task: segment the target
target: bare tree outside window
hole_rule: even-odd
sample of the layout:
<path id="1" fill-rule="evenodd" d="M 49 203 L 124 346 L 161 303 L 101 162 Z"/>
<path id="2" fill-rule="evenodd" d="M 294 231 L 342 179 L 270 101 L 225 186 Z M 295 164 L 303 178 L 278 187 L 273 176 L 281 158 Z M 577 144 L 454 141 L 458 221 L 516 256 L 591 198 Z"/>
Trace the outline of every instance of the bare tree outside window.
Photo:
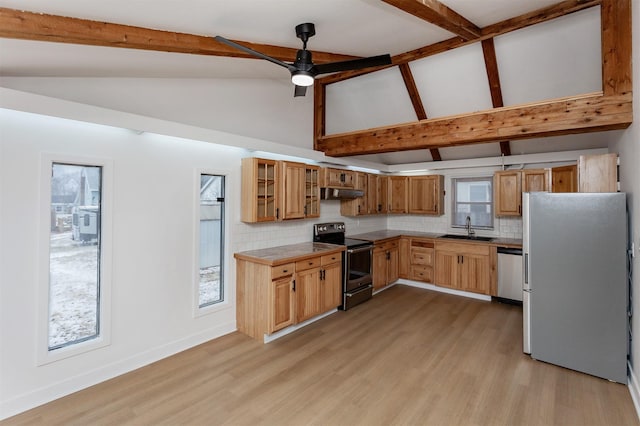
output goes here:
<path id="1" fill-rule="evenodd" d="M 203 174 L 200 177 L 200 191 L 199 260 L 199 295 L 198 304 L 200 308 L 224 301 L 223 287 L 224 229 L 224 176 Z"/>
<path id="2" fill-rule="evenodd" d="M 50 351 L 98 337 L 100 333 L 100 255 L 102 167 L 59 163 L 53 163 L 51 173 L 51 222 L 49 260 L 49 301 L 48 324 L 48 347 Z"/>

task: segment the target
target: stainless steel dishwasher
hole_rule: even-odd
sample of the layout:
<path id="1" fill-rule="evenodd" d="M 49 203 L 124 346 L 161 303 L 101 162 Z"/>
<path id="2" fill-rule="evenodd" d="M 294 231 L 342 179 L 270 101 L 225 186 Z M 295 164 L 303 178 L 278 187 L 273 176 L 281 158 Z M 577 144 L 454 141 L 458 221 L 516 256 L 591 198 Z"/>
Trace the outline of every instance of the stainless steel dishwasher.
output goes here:
<path id="1" fill-rule="evenodd" d="M 522 249 L 503 247 L 497 247 L 498 261 L 498 298 L 507 301 L 513 301 L 522 302 L 523 296 L 522 279 L 523 281 L 522 268 Z"/>

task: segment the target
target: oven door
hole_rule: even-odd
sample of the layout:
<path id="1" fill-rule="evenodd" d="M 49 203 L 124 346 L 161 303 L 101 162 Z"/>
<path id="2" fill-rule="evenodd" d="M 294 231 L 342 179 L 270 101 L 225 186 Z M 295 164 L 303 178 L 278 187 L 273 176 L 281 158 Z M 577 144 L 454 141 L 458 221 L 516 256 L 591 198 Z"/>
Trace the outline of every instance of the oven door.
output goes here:
<path id="1" fill-rule="evenodd" d="M 344 286 L 345 285 L 344 291 L 349 292 L 372 283 L 372 257 L 373 245 L 367 245 L 346 250 L 346 261 Z"/>

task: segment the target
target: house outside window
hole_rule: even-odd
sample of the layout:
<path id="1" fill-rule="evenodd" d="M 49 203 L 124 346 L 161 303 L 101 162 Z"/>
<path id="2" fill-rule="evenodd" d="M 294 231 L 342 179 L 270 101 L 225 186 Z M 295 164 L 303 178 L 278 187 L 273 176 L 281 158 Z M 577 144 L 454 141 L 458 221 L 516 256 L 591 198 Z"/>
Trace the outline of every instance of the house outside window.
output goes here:
<path id="1" fill-rule="evenodd" d="M 452 179 L 452 227 L 466 227 L 467 217 L 470 218 L 472 228 L 481 229 L 493 229 L 493 181 L 492 177 L 470 177 L 466 178 L 456 178 Z"/>
<path id="2" fill-rule="evenodd" d="M 224 207 L 225 177 L 220 175 L 206 174 L 200 174 L 199 221 L 199 248 L 198 253 L 199 261 L 198 265 L 197 300 L 197 308 L 204 308 L 224 301 L 224 227 L 225 211 Z"/>
<path id="3" fill-rule="evenodd" d="M 101 218 L 102 214 L 99 195 L 102 189 L 102 166 L 53 163 L 51 170 L 51 204 L 52 224 L 49 240 L 48 324 L 48 350 L 52 351 L 96 338 L 100 335 L 101 253 Z M 64 208 L 59 208 L 61 199 L 70 204 L 70 212 L 66 213 Z M 87 198 L 87 193 L 94 194 Z"/>

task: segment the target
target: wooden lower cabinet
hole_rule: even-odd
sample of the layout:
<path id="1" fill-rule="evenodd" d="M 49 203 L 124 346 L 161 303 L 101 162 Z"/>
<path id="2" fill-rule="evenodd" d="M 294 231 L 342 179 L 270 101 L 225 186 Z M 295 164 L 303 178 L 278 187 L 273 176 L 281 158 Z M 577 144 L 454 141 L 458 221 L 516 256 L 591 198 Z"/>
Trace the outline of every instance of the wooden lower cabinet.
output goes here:
<path id="1" fill-rule="evenodd" d="M 434 242 L 430 240 L 414 239 L 411 242 L 409 261 L 410 263 L 410 267 L 409 278 L 412 280 L 433 283 L 434 249 Z"/>
<path id="2" fill-rule="evenodd" d="M 375 244 L 373 252 L 373 285 L 375 291 L 385 287 L 399 279 L 399 238 Z"/>
<path id="3" fill-rule="evenodd" d="M 410 254 L 411 238 L 403 237 L 399 241 L 399 251 L 398 268 L 398 272 L 399 278 L 409 278 L 410 262 L 409 258 Z"/>
<path id="4" fill-rule="evenodd" d="M 435 242 L 435 275 L 434 280 L 436 285 L 466 291 L 490 295 L 495 295 L 496 285 L 496 267 L 497 259 L 496 248 L 490 245 L 453 242 Z"/>
<path id="5" fill-rule="evenodd" d="M 295 262 L 271 266 L 238 258 L 236 264 L 237 284 L 237 305 L 236 316 L 238 331 L 264 342 L 264 336 L 337 308 L 342 302 L 342 274 L 341 252 L 308 258 Z"/>

